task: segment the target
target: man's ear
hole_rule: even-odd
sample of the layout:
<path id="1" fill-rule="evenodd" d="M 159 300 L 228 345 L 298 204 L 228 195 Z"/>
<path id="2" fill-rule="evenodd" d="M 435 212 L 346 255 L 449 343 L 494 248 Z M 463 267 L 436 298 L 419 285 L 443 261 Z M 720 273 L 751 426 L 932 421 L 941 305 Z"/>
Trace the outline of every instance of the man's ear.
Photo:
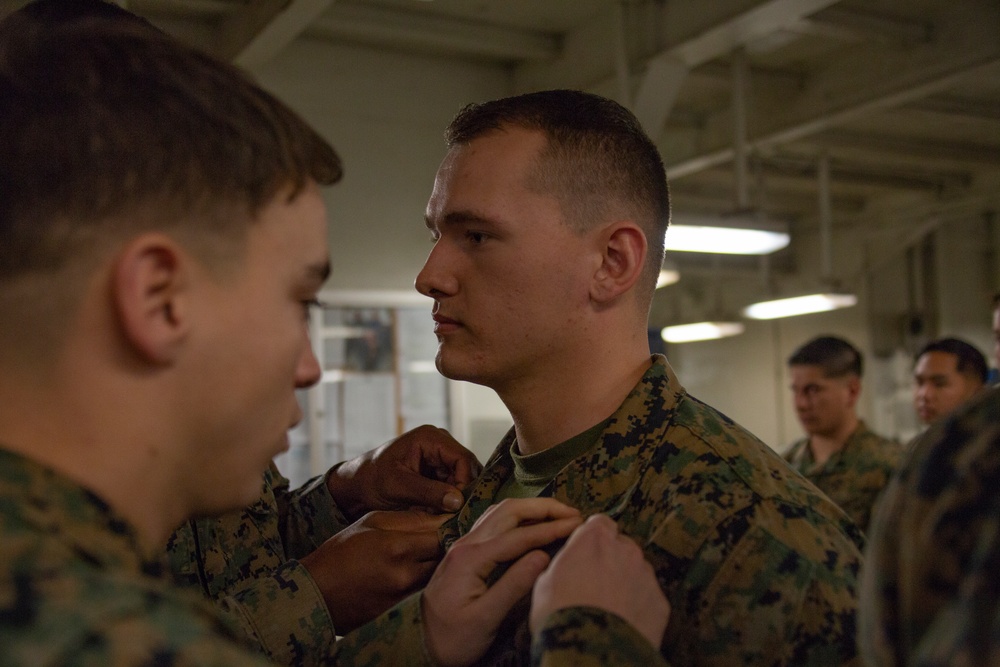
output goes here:
<path id="1" fill-rule="evenodd" d="M 187 334 L 188 320 L 186 309 L 190 276 L 190 258 L 174 240 L 162 234 L 148 233 L 133 239 L 120 251 L 115 266 L 112 285 L 114 301 L 124 337 L 138 355 L 155 364 L 169 365 L 175 357 L 179 346 Z"/>
<path id="2" fill-rule="evenodd" d="M 591 298 L 597 303 L 607 303 L 617 298 L 631 289 L 641 277 L 647 251 L 647 243 L 645 235 L 639 226 L 629 221 L 620 221 L 603 228 L 600 238 L 603 244 L 603 252 L 601 264 L 594 276 L 591 288 Z"/>
<path id="3" fill-rule="evenodd" d="M 862 386 L 860 377 L 851 374 L 847 379 L 847 385 L 849 392 L 850 405 L 853 406 L 859 398 Z"/>

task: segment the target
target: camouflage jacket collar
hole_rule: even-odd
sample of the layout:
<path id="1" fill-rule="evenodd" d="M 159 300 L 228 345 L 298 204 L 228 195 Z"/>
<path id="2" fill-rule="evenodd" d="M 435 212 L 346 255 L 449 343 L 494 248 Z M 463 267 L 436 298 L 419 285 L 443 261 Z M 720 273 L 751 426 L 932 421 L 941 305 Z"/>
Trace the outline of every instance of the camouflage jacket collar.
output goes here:
<path id="1" fill-rule="evenodd" d="M 680 400 L 686 393 L 663 355 L 653 355 L 650 367 L 610 419 L 596 446 L 567 465 L 539 495 L 546 497 L 550 496 L 579 509 L 584 516 L 605 512 L 614 518 L 628 502 L 638 485 L 641 472 L 650 463 L 638 454 L 648 445 L 659 444 L 672 422 Z M 512 428 L 488 460 L 480 477 L 467 493 L 467 502 L 457 515 L 442 526 L 440 534 L 443 543 L 447 548 L 456 539 L 470 530 L 474 521 L 492 504 L 497 493 L 515 468 L 509 451 L 516 438 Z"/>
<path id="2" fill-rule="evenodd" d="M 826 471 L 851 467 L 854 457 L 859 451 L 864 449 L 864 441 L 874 435 L 863 420 L 859 419 L 856 428 L 849 436 L 841 449 L 835 452 L 820 466 L 816 466 L 809 444 L 809 438 L 804 438 L 794 443 L 790 449 L 791 455 L 788 460 L 797 470 L 813 472 Z"/>
<path id="3" fill-rule="evenodd" d="M 58 540 L 69 551 L 99 567 L 137 571 L 156 577 L 163 576 L 162 562 L 144 559 L 135 530 L 99 497 L 58 473 L 18 454 L 0 449 L 0 522 L 5 538 L 45 534 Z"/>

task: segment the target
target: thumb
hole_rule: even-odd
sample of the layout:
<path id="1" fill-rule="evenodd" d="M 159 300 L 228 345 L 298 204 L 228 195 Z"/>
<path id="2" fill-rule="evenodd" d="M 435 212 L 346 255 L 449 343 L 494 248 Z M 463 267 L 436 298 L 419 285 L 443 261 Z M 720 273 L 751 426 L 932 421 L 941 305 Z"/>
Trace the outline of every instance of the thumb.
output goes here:
<path id="1" fill-rule="evenodd" d="M 460 490 L 450 484 L 425 477 L 410 470 L 404 470 L 396 479 L 392 491 L 393 496 L 392 500 L 399 505 L 424 507 L 437 511 L 454 512 L 461 508 L 464 503 L 464 498 Z"/>

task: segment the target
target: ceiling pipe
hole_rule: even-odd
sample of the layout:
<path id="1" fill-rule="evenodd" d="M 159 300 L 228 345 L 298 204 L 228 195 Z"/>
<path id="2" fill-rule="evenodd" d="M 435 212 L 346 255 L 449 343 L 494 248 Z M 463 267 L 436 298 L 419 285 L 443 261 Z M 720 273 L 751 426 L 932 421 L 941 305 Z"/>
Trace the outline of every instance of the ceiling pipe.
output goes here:
<path id="1" fill-rule="evenodd" d="M 819 210 L 819 221 L 821 260 L 821 278 L 824 283 L 831 283 L 833 278 L 832 269 L 832 211 L 830 183 L 831 179 L 830 166 L 830 159 L 828 153 L 824 152 L 820 157 L 818 163 L 818 188 Z"/>
<path id="2" fill-rule="evenodd" d="M 747 113 L 746 109 L 747 85 L 749 70 L 746 51 L 742 46 L 733 51 L 732 72 L 732 90 L 734 165 L 736 202 L 737 210 L 746 210 L 750 208 L 747 150 Z"/>
<path id="3" fill-rule="evenodd" d="M 614 47 L 616 80 L 618 91 L 619 102 L 627 108 L 632 109 L 633 103 L 630 86 L 630 74 L 626 38 L 627 31 L 625 23 L 626 17 L 625 7 L 622 2 L 615 2 L 613 6 L 614 10 L 614 19 L 613 24 L 615 49 Z"/>

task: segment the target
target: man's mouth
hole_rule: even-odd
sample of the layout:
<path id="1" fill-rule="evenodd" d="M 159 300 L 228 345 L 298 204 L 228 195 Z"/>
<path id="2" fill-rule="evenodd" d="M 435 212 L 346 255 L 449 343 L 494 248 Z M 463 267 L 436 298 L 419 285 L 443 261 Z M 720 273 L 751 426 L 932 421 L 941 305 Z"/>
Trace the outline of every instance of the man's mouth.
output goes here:
<path id="1" fill-rule="evenodd" d="M 462 326 L 460 322 L 456 320 L 437 313 L 433 315 L 433 317 L 435 334 L 445 334 L 456 330 Z"/>

